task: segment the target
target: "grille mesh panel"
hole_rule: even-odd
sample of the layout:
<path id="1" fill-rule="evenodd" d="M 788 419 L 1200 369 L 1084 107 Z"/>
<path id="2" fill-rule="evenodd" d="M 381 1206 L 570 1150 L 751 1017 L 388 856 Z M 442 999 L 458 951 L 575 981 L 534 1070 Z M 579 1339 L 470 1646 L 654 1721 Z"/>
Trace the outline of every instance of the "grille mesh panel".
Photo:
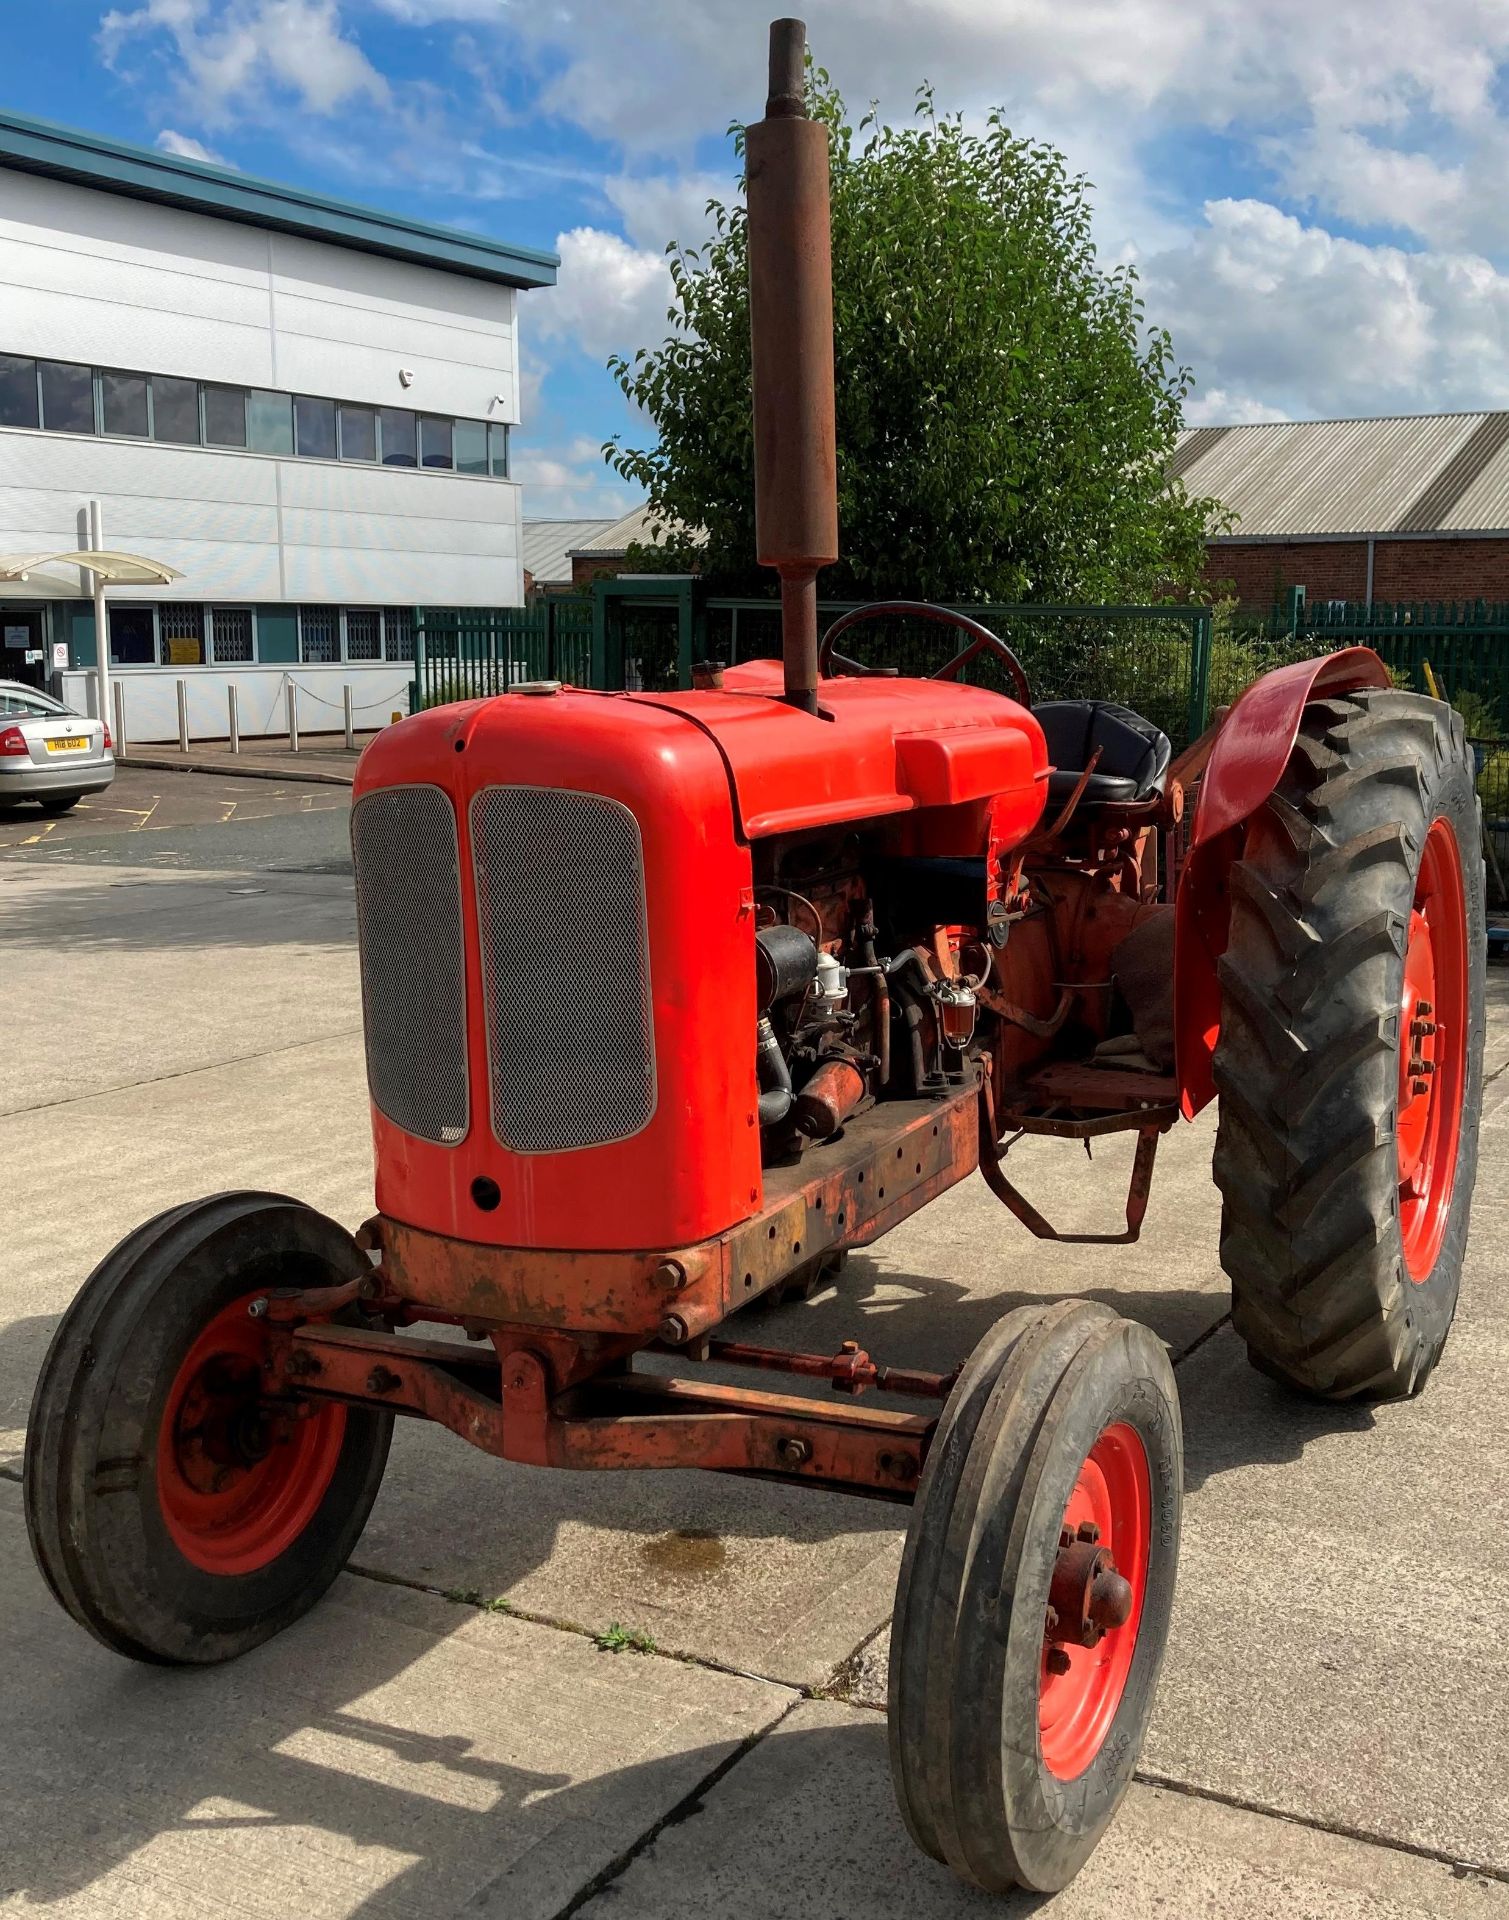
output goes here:
<path id="1" fill-rule="evenodd" d="M 437 787 L 407 786 L 375 790 L 356 801 L 351 817 L 369 1089 L 376 1107 L 405 1133 L 449 1146 L 464 1138 L 469 1122 L 464 974 L 457 825 L 451 801 Z"/>
<path id="2" fill-rule="evenodd" d="M 579 792 L 501 785 L 477 792 L 470 809 L 486 1006 L 493 1130 L 501 1145 L 521 1153 L 567 1150 L 622 1140 L 642 1130 L 653 1114 L 656 1098 L 642 845 L 635 816 L 619 802 Z"/>

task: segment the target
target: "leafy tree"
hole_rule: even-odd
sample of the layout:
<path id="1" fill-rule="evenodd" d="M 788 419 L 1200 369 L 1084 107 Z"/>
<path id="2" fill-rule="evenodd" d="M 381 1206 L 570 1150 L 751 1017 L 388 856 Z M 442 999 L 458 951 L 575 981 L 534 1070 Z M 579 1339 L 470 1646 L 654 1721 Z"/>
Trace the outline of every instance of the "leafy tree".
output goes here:
<path id="1" fill-rule="evenodd" d="M 1199 594 L 1206 531 L 1219 509 L 1164 478 L 1192 375 L 1175 363 L 1168 332 L 1147 326 L 1132 267 L 1100 268 L 1091 242 L 1089 187 L 1051 146 L 1014 136 L 996 112 L 979 134 L 936 112 L 931 89 L 920 89 L 915 126 L 885 127 L 871 109 L 853 129 L 826 71 L 809 69 L 809 110 L 830 129 L 841 560 L 820 577 L 824 595 L 904 593 L 943 600 L 1096 602 Z M 665 343 L 608 362 L 626 396 L 653 421 L 659 443 L 640 450 L 610 440 L 603 453 L 618 473 L 644 490 L 669 542 L 637 563 L 699 568 L 728 586 L 769 586 L 755 559 L 745 208 L 709 203 L 713 237 L 704 248 L 668 247 L 674 299 Z M 743 129 L 730 128 L 742 162 Z"/>

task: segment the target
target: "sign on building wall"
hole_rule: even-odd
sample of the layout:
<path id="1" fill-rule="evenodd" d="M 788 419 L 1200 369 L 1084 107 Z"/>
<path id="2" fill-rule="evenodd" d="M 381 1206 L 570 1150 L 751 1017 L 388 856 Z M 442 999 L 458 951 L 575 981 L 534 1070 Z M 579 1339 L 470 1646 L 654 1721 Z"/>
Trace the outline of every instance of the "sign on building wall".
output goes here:
<path id="1" fill-rule="evenodd" d="M 5 625 L 4 630 L 4 644 L 7 649 L 22 650 L 28 648 L 31 642 L 31 634 L 29 626 Z"/>

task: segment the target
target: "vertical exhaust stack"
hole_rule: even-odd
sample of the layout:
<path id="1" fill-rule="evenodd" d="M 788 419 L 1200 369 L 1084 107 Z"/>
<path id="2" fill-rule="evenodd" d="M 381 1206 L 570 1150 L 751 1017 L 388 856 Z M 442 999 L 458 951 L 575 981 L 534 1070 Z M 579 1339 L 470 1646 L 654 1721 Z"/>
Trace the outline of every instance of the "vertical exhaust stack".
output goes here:
<path id="1" fill-rule="evenodd" d="M 805 23 L 782 18 L 771 24 L 769 94 L 764 118 L 746 132 L 748 239 L 752 349 L 757 552 L 760 563 L 775 568 L 781 579 L 784 679 L 787 701 L 808 712 L 817 712 L 817 570 L 838 558 L 828 137 L 825 126 L 808 118 L 805 107 Z"/>

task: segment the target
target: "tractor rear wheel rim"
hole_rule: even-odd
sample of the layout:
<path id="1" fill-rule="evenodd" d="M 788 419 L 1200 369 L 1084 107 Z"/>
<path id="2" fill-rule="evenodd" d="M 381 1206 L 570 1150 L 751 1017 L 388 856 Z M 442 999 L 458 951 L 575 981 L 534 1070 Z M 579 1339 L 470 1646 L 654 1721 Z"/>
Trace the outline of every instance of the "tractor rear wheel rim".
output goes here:
<path id="1" fill-rule="evenodd" d="M 1456 1171 L 1467 1056 L 1467 949 L 1465 892 L 1456 837 L 1448 821 L 1437 818 L 1429 830 L 1417 877 L 1409 923 L 1400 1011 L 1397 1144 L 1400 1230 L 1406 1266 L 1412 1281 L 1423 1284 L 1433 1270 L 1445 1233 Z"/>
<path id="2" fill-rule="evenodd" d="M 226 1576 L 250 1574 L 276 1560 L 299 1539 L 316 1515 L 335 1473 L 345 1437 L 346 1409 L 340 1405 L 290 1406 L 269 1401 L 263 1391 L 268 1347 L 264 1322 L 248 1314 L 255 1292 L 230 1303 L 210 1320 L 189 1348 L 169 1388 L 159 1431 L 156 1470 L 159 1507 L 168 1533 L 183 1556 L 205 1572 Z"/>
<path id="3" fill-rule="evenodd" d="M 1047 1614 L 1039 1687 L 1039 1740 L 1044 1766 L 1061 1781 L 1079 1778 L 1094 1762 L 1115 1719 L 1130 1674 L 1146 1592 L 1151 1554 L 1151 1475 L 1145 1445 L 1133 1426 L 1119 1421 L 1103 1429 L 1080 1468 L 1063 1516 L 1059 1557 L 1074 1553 L 1078 1542 L 1093 1542 L 1108 1551 L 1115 1572 L 1131 1591 L 1124 1623 L 1108 1627 L 1093 1647 L 1080 1644 L 1074 1622 Z"/>

